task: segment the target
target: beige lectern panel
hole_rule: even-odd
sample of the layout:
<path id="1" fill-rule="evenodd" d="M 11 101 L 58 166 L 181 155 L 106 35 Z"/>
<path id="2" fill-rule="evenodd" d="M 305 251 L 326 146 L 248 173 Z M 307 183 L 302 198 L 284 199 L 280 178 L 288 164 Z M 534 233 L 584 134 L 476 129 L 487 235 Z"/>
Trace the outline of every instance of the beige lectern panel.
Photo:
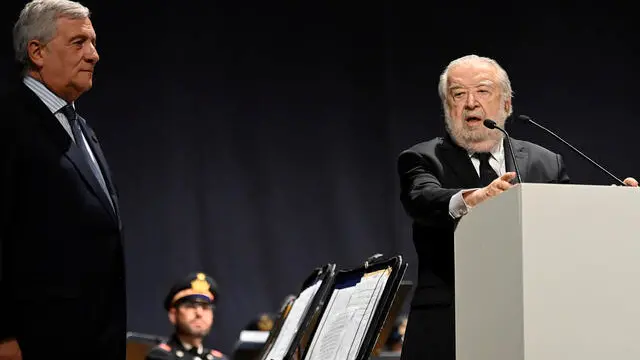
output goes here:
<path id="1" fill-rule="evenodd" d="M 622 187 L 538 184 L 523 184 L 479 206 L 461 220 L 456 233 L 455 255 L 456 263 L 456 316 L 458 360 L 563 360 L 640 359 L 640 246 L 640 235 L 636 229 L 640 223 L 640 189 Z"/>
<path id="2" fill-rule="evenodd" d="M 523 188 L 522 212 L 524 241 L 523 250 L 524 315 L 526 359 L 565 360 L 640 359 L 640 234 L 637 229 L 640 224 L 640 189 L 605 186 L 548 186 Z"/>

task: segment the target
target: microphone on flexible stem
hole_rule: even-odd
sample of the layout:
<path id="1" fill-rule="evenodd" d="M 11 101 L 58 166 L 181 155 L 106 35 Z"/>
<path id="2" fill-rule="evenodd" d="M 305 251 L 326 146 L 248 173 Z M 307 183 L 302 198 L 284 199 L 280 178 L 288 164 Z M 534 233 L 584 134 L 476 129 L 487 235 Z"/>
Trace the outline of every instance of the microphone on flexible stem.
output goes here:
<path id="1" fill-rule="evenodd" d="M 565 145 L 595 166 L 608 175 L 623 186 L 628 186 L 624 182 L 607 170 L 598 164 L 593 160 L 570 144 L 554 133 L 548 129 L 539 124 L 532 120 L 529 116 L 523 115 L 518 115 L 518 119 L 523 121 L 528 122 L 540 128 L 546 132 L 550 134 Z"/>
<path id="2" fill-rule="evenodd" d="M 507 140 L 509 143 L 509 148 L 511 157 L 514 165 L 517 178 L 519 183 L 523 183 L 520 174 L 513 149 L 513 148 L 510 137 L 506 130 L 505 130 L 498 126 L 496 122 L 490 119 L 485 119 L 483 123 L 485 127 L 486 127 L 490 129 L 496 129 L 500 131 L 506 136 Z"/>

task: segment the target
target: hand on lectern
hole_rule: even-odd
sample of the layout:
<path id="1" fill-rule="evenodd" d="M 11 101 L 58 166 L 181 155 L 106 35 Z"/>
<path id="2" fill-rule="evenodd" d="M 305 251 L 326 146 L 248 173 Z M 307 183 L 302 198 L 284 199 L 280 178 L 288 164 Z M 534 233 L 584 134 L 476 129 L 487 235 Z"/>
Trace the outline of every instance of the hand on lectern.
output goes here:
<path id="1" fill-rule="evenodd" d="M 469 207 L 473 207 L 484 201 L 501 193 L 509 189 L 514 186 L 509 182 L 516 177 L 516 172 L 508 172 L 500 177 L 494 180 L 488 185 L 485 187 L 463 194 L 463 198 L 465 202 Z"/>
<path id="2" fill-rule="evenodd" d="M 634 187 L 638 187 L 639 185 L 638 181 L 635 179 L 631 177 L 627 177 L 623 182 L 628 186 Z"/>

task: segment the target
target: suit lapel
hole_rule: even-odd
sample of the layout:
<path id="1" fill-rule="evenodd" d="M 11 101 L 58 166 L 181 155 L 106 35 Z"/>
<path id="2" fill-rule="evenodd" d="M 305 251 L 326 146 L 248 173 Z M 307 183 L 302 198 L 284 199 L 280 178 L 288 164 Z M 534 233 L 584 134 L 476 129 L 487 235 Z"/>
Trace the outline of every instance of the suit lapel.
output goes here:
<path id="1" fill-rule="evenodd" d="M 86 139 L 97 162 L 100 168 L 110 196 L 113 203 L 113 208 L 116 218 L 119 219 L 119 206 L 115 188 L 112 181 L 110 169 L 99 144 L 97 137 L 93 131 L 86 123 L 85 119 L 80 116 L 78 120 L 83 131 L 86 135 Z M 110 206 L 110 204 L 106 204 Z"/>
<path id="2" fill-rule="evenodd" d="M 98 180 L 95 176 L 79 146 L 82 146 L 82 144 L 71 143 L 68 150 L 65 155 L 74 166 L 85 182 L 92 191 L 98 198 L 107 211 L 116 219 L 116 216 L 107 196 L 101 186 Z"/>
<path id="3" fill-rule="evenodd" d="M 444 139 L 442 150 L 442 155 L 445 160 L 445 162 L 450 169 L 452 173 L 456 174 L 457 178 L 459 179 L 462 186 L 468 188 L 474 188 L 478 187 L 479 181 L 479 177 L 472 163 L 467 151 L 455 144 L 448 134 Z"/>
<path id="4" fill-rule="evenodd" d="M 520 141 L 512 138 L 510 144 L 509 140 L 504 142 L 505 146 L 505 167 L 507 172 L 511 172 L 515 171 L 515 166 L 514 166 L 510 151 L 511 144 L 512 142 L 513 146 L 514 155 L 520 172 L 520 176 L 523 180 L 523 182 L 526 181 L 527 176 L 528 172 L 528 159 L 529 155 L 527 150 L 520 142 Z"/>
<path id="5" fill-rule="evenodd" d="M 479 177 L 466 150 L 456 145 L 448 134 L 444 139 L 442 150 L 442 155 L 449 166 L 452 172 L 456 174 L 462 185 L 469 188 L 478 187 L 479 181 Z M 529 155 L 527 149 L 523 146 L 519 140 L 511 139 L 513 144 L 514 153 L 520 173 L 521 178 L 526 181 L 528 170 L 528 159 Z M 510 152 L 510 143 L 505 141 L 504 153 L 505 159 L 505 168 L 507 172 L 515 171 L 515 167 Z"/>
<path id="6" fill-rule="evenodd" d="M 76 145 L 66 131 L 60 124 L 58 120 L 38 97 L 29 89 L 25 86 L 21 85 L 20 90 L 25 101 L 25 110 L 34 115 L 51 136 L 52 140 L 64 151 L 64 155 L 73 165 L 76 170 L 87 186 L 101 202 L 107 211 L 119 225 L 119 218 L 112 207 L 101 186 L 92 171 L 83 154 L 78 146 L 83 146 L 80 144 Z M 92 142 L 88 138 L 87 142 Z M 114 208 L 116 202 L 114 200 Z"/>

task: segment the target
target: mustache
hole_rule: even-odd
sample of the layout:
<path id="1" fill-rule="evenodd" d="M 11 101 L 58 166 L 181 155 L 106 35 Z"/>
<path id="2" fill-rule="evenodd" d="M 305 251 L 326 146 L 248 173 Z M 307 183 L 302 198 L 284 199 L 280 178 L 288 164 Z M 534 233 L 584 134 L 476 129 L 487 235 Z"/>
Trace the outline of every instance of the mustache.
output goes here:
<path id="1" fill-rule="evenodd" d="M 476 117 L 474 118 L 484 119 L 485 115 L 481 112 L 477 112 L 465 111 L 463 113 L 463 119 L 467 119 L 469 118 Z"/>

